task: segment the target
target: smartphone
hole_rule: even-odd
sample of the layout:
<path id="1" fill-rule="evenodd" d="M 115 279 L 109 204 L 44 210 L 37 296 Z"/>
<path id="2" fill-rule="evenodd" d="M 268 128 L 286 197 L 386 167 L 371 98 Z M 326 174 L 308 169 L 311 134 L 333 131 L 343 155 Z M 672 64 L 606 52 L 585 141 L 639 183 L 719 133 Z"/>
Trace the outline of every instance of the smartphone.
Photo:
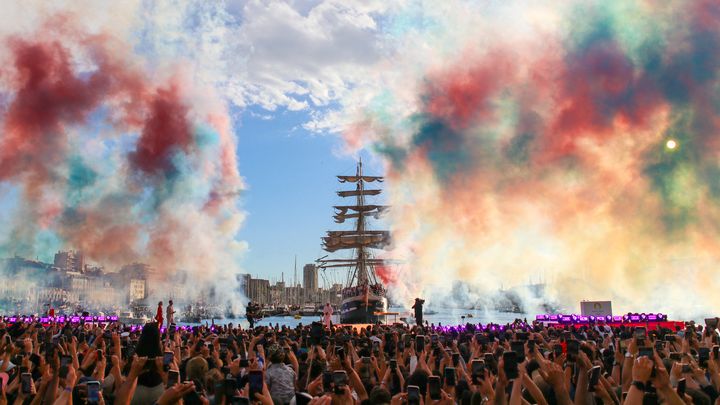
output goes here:
<path id="1" fill-rule="evenodd" d="M 678 361 L 682 361 L 682 353 L 678 352 L 671 352 L 669 357 L 671 360 Z"/>
<path id="2" fill-rule="evenodd" d="M 69 366 L 71 363 L 72 365 L 72 357 L 67 355 L 63 355 L 60 359 L 60 366 Z"/>
<path id="3" fill-rule="evenodd" d="M 486 366 L 493 364 L 495 361 L 494 355 L 491 353 L 484 353 L 484 355 L 483 355 Z"/>
<path id="4" fill-rule="evenodd" d="M 420 394 L 419 387 L 414 385 L 408 385 L 407 388 L 407 404 L 410 405 L 420 405 Z"/>
<path id="5" fill-rule="evenodd" d="M 527 343 L 527 347 L 530 352 L 533 352 L 535 349 L 535 340 L 528 340 Z"/>
<path id="6" fill-rule="evenodd" d="M 680 397 L 680 398 L 684 400 L 684 396 L 686 392 L 686 380 L 687 379 L 683 378 L 678 380 L 677 387 L 677 393 Z"/>
<path id="7" fill-rule="evenodd" d="M 168 370 L 167 388 L 169 388 L 179 383 L 179 372 L 175 370 Z"/>
<path id="8" fill-rule="evenodd" d="M 660 352 L 664 350 L 665 346 L 665 342 L 660 340 L 656 340 L 655 343 L 655 350 L 658 352 Z"/>
<path id="9" fill-rule="evenodd" d="M 634 336 L 638 342 L 638 346 L 644 345 L 645 340 L 646 336 L 646 329 L 643 327 L 636 327 L 634 330 Z"/>
<path id="10" fill-rule="evenodd" d="M 525 351 L 524 342 L 519 340 L 513 340 L 515 341 L 511 341 L 510 346 L 511 344 L 511 350 L 515 352 L 517 356 L 517 359 L 518 363 L 522 363 L 525 359 Z"/>
<path id="11" fill-rule="evenodd" d="M 189 381 L 191 382 L 195 385 L 195 389 L 192 390 L 183 396 L 183 401 L 184 405 L 199 405 L 203 404 L 198 393 L 198 384 L 193 381 Z"/>
<path id="12" fill-rule="evenodd" d="M 444 370 L 444 377 L 445 385 L 454 387 L 456 384 L 456 372 L 454 367 L 446 367 Z"/>
<path id="13" fill-rule="evenodd" d="M 654 353 L 653 348 L 649 347 L 641 347 L 637 350 L 639 350 L 638 355 L 638 357 L 642 357 L 644 356 L 649 358 L 649 359 L 654 361 Z"/>
<path id="14" fill-rule="evenodd" d="M 251 400 L 255 398 L 255 393 L 259 393 L 262 394 L 264 381 L 263 371 L 259 370 L 251 370 L 248 375 L 249 393 L 249 397 Z"/>
<path id="15" fill-rule="evenodd" d="M 427 387 L 429 395 L 432 400 L 439 400 L 442 398 L 441 391 L 441 386 L 442 384 L 439 376 L 433 376 L 429 376 L 427 381 L 428 387 Z"/>
<path id="16" fill-rule="evenodd" d="M 173 361 L 174 357 L 174 353 L 171 351 L 166 351 L 164 352 L 163 361 L 163 366 L 164 366 L 166 370 Z"/>
<path id="17" fill-rule="evenodd" d="M 484 378 L 486 366 L 484 361 L 479 359 L 472 360 L 471 369 L 471 376 L 473 384 L 479 384 L 481 379 Z"/>
<path id="18" fill-rule="evenodd" d="M 710 349 L 705 347 L 701 347 L 697 349 L 698 355 L 698 365 L 703 368 L 707 368 L 708 364 L 708 360 L 710 359 Z"/>
<path id="19" fill-rule="evenodd" d="M 333 377 L 332 372 L 328 371 L 324 371 L 326 372 L 323 372 L 323 389 L 325 393 L 331 393 L 332 391 L 332 387 Z"/>
<path id="20" fill-rule="evenodd" d="M 458 367 L 460 358 L 460 354 L 458 353 L 452 353 L 451 358 L 452 356 L 452 361 L 453 367 Z"/>
<path id="21" fill-rule="evenodd" d="M 575 340 L 568 340 L 567 343 L 567 361 L 570 362 L 574 363 L 576 361 L 579 351 L 579 341 Z"/>
<path id="22" fill-rule="evenodd" d="M 591 369 L 588 373 L 588 379 L 589 383 L 588 390 L 590 392 L 595 392 L 595 388 L 599 381 L 600 376 L 601 368 L 600 366 L 595 366 L 591 368 Z"/>
<path id="23" fill-rule="evenodd" d="M 416 336 L 416 351 L 418 354 L 424 350 L 425 344 L 425 336 L 423 335 L 420 335 Z"/>
<path id="24" fill-rule="evenodd" d="M 334 391 L 336 395 L 343 395 L 345 386 L 348 384 L 348 378 L 347 373 L 343 370 L 337 370 L 333 372 Z"/>
<path id="25" fill-rule="evenodd" d="M 517 354 L 513 351 L 503 352 L 503 358 L 504 366 L 503 368 L 507 379 L 512 380 L 518 378 L 519 374 L 518 369 Z"/>
<path id="26" fill-rule="evenodd" d="M 676 340 L 676 335 L 671 334 L 667 334 L 664 336 L 664 340 L 667 342 L 675 342 Z"/>
<path id="27" fill-rule="evenodd" d="M 361 380 L 365 381 L 369 380 L 371 376 L 370 369 L 368 365 L 364 365 L 360 367 L 359 372 L 359 376 Z"/>
<path id="28" fill-rule="evenodd" d="M 240 360 L 239 365 L 241 368 L 245 368 L 249 367 L 249 360 L 245 357 L 243 356 Z"/>
<path id="29" fill-rule="evenodd" d="M 705 321 L 705 325 L 708 327 L 718 328 L 718 318 L 706 318 Z"/>
<path id="30" fill-rule="evenodd" d="M 397 368 L 397 359 L 393 358 L 394 359 L 390 359 L 389 364 L 390 369 L 391 371 L 395 371 Z"/>
<path id="31" fill-rule="evenodd" d="M 99 403 L 100 382 L 96 381 L 87 381 L 87 404 L 95 404 Z"/>
<path id="32" fill-rule="evenodd" d="M 23 372 L 21 375 L 21 389 L 23 394 L 30 394 L 31 392 L 32 378 L 32 374 L 31 374 L 27 372 Z"/>
<path id="33" fill-rule="evenodd" d="M 558 344 L 556 344 L 553 346 L 553 350 L 555 357 L 558 357 L 562 355 L 563 351 L 562 345 Z"/>
<path id="34" fill-rule="evenodd" d="M 346 360 L 345 359 L 345 352 L 343 347 L 341 346 L 335 346 L 335 353 L 338 358 L 342 361 Z"/>
<path id="35" fill-rule="evenodd" d="M 684 373 L 690 373 L 692 372 L 692 368 L 691 368 L 690 364 L 686 363 L 683 363 L 681 366 L 681 372 Z"/>
<path id="36" fill-rule="evenodd" d="M 713 357 L 716 361 L 717 360 L 719 359 L 720 351 L 720 346 L 716 345 L 715 344 L 712 348 Z"/>

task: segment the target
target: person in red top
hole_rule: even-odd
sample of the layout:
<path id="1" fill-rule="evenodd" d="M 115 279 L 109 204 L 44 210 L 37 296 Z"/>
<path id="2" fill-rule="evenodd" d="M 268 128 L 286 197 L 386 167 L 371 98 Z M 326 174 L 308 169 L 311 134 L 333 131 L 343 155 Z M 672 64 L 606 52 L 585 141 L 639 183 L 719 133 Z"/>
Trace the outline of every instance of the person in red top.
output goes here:
<path id="1" fill-rule="evenodd" d="M 51 317 L 51 318 L 55 316 L 55 311 L 53 307 L 51 305 L 48 311 L 48 316 Z"/>
<path id="2" fill-rule="evenodd" d="M 155 319 L 159 326 L 163 325 L 163 310 L 162 305 L 163 307 L 163 303 L 161 300 L 158 304 L 158 307 Z"/>

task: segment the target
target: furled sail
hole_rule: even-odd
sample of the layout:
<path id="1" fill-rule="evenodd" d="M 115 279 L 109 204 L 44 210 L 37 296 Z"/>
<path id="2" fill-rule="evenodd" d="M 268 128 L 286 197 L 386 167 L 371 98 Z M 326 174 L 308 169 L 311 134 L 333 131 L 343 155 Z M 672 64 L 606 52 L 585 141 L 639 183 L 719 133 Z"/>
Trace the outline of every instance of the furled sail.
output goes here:
<path id="1" fill-rule="evenodd" d="M 381 193 L 381 190 L 377 189 L 370 189 L 368 190 L 358 190 L 338 191 L 337 194 L 341 197 L 357 196 L 362 195 L 377 195 Z"/>
<path id="2" fill-rule="evenodd" d="M 364 205 L 362 206 L 355 205 L 351 206 L 334 206 L 335 209 L 339 211 L 338 214 L 345 214 L 348 210 L 352 210 L 356 212 L 367 212 L 375 210 L 379 212 L 383 212 L 389 208 L 388 206 L 376 205 Z"/>
<path id="3" fill-rule="evenodd" d="M 361 213 L 352 213 L 347 213 L 347 211 L 343 211 L 338 213 L 334 215 L 335 223 L 344 223 L 345 220 L 350 219 L 355 219 L 360 217 Z M 387 208 L 388 207 L 377 207 L 373 210 L 370 210 L 362 213 L 364 217 L 372 216 L 378 220 Z"/>
<path id="4" fill-rule="evenodd" d="M 332 237 L 351 236 L 358 236 L 360 235 L 357 230 L 351 230 L 347 231 L 327 231 L 328 236 Z M 385 234 L 389 236 L 389 231 L 383 230 L 364 230 L 360 232 L 364 235 L 376 235 L 381 234 L 385 235 Z"/>
<path id="5" fill-rule="evenodd" d="M 357 266 L 361 261 L 357 259 L 349 259 L 347 260 L 339 259 L 337 260 L 322 260 L 318 261 L 318 266 L 323 268 L 327 268 L 350 267 Z M 382 266 L 387 264 L 385 260 L 379 259 L 365 259 L 365 264 L 373 266 Z"/>
<path id="6" fill-rule="evenodd" d="M 337 250 L 362 247 L 371 248 L 382 248 L 387 245 L 390 241 L 389 233 L 387 234 L 363 235 L 331 236 L 323 237 L 323 246 L 326 251 L 333 252 Z"/>
<path id="7" fill-rule="evenodd" d="M 339 175 L 341 176 L 337 176 L 340 182 L 342 183 L 349 182 L 356 183 L 362 179 L 362 181 L 367 182 L 375 182 L 373 181 L 383 182 L 384 178 L 380 176 L 343 176 Z"/>

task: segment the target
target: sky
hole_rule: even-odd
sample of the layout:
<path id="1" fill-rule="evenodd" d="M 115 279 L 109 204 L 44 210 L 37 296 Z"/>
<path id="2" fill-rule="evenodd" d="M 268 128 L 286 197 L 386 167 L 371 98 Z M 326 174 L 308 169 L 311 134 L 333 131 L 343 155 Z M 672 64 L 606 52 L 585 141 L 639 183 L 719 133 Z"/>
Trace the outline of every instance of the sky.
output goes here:
<path id="1" fill-rule="evenodd" d="M 363 157 L 369 174 L 382 174 L 382 169 L 367 153 L 351 154 L 344 151 L 344 144 L 341 138 L 310 132 L 300 126 L 309 117 L 302 113 L 284 111 L 276 114 L 275 118 L 269 120 L 250 116 L 242 119 L 241 132 L 249 134 L 240 140 L 238 150 L 239 167 L 246 181 L 246 189 L 241 199 L 242 206 L 248 214 L 239 237 L 248 242 L 248 250 L 243 260 L 243 266 L 252 276 L 279 281 L 283 275 L 286 282 L 292 282 L 296 254 L 298 265 L 298 282 L 302 283 L 302 269 L 304 264 L 310 263 L 327 254 L 320 246 L 321 237 L 329 230 L 349 229 L 348 224 L 336 224 L 332 218 L 334 212 L 333 205 L 343 204 L 343 199 L 334 193 L 339 190 L 349 189 L 346 184 L 339 184 L 335 175 L 355 173 L 356 157 Z M 320 276 L 320 282 L 344 282 L 339 273 L 328 271 L 324 278 Z"/>
<path id="2" fill-rule="evenodd" d="M 118 2 L 64 1 L 9 3 L 0 17 L 0 37 L 8 45 L 0 48 L 0 97 L 3 130 L 0 139 L 1 253 L 43 257 L 58 249 L 80 248 L 93 260 L 112 268 L 137 258 L 151 264 L 165 280 L 187 271 L 199 285 L 233 295 L 233 276 L 241 271 L 268 278 L 290 277 L 296 254 L 299 267 L 321 255 L 320 236 L 333 227 L 331 206 L 337 204 L 335 175 L 353 172 L 355 158 L 361 155 L 373 173 L 386 175 L 387 202 L 393 207 L 384 220 L 394 239 L 387 256 L 401 261 L 379 272 L 398 302 L 425 295 L 431 303 L 489 306 L 499 289 L 543 278 L 549 285 L 542 300 L 574 308 L 581 299 L 611 299 L 618 310 L 653 310 L 703 314 L 720 283 L 713 275 L 720 262 L 720 137 L 720 6 L 714 1 L 442 1 L 137 1 Z"/>

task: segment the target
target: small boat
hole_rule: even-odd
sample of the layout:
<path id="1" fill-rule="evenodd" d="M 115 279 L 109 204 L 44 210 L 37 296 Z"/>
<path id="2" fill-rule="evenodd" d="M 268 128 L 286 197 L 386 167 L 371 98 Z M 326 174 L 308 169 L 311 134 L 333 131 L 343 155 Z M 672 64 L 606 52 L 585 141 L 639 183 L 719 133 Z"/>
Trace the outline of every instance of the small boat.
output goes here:
<path id="1" fill-rule="evenodd" d="M 144 315 L 137 317 L 131 312 L 121 312 L 118 316 L 118 322 L 122 324 L 129 325 L 143 325 L 149 322 L 151 320 L 146 316 Z"/>
<path id="2" fill-rule="evenodd" d="M 295 314 L 293 317 L 293 318 L 298 320 L 303 318 L 302 317 L 300 314 Z"/>
<path id="3" fill-rule="evenodd" d="M 300 310 L 300 315 L 305 316 L 312 316 L 319 315 L 319 312 L 314 304 L 305 304 Z"/>

